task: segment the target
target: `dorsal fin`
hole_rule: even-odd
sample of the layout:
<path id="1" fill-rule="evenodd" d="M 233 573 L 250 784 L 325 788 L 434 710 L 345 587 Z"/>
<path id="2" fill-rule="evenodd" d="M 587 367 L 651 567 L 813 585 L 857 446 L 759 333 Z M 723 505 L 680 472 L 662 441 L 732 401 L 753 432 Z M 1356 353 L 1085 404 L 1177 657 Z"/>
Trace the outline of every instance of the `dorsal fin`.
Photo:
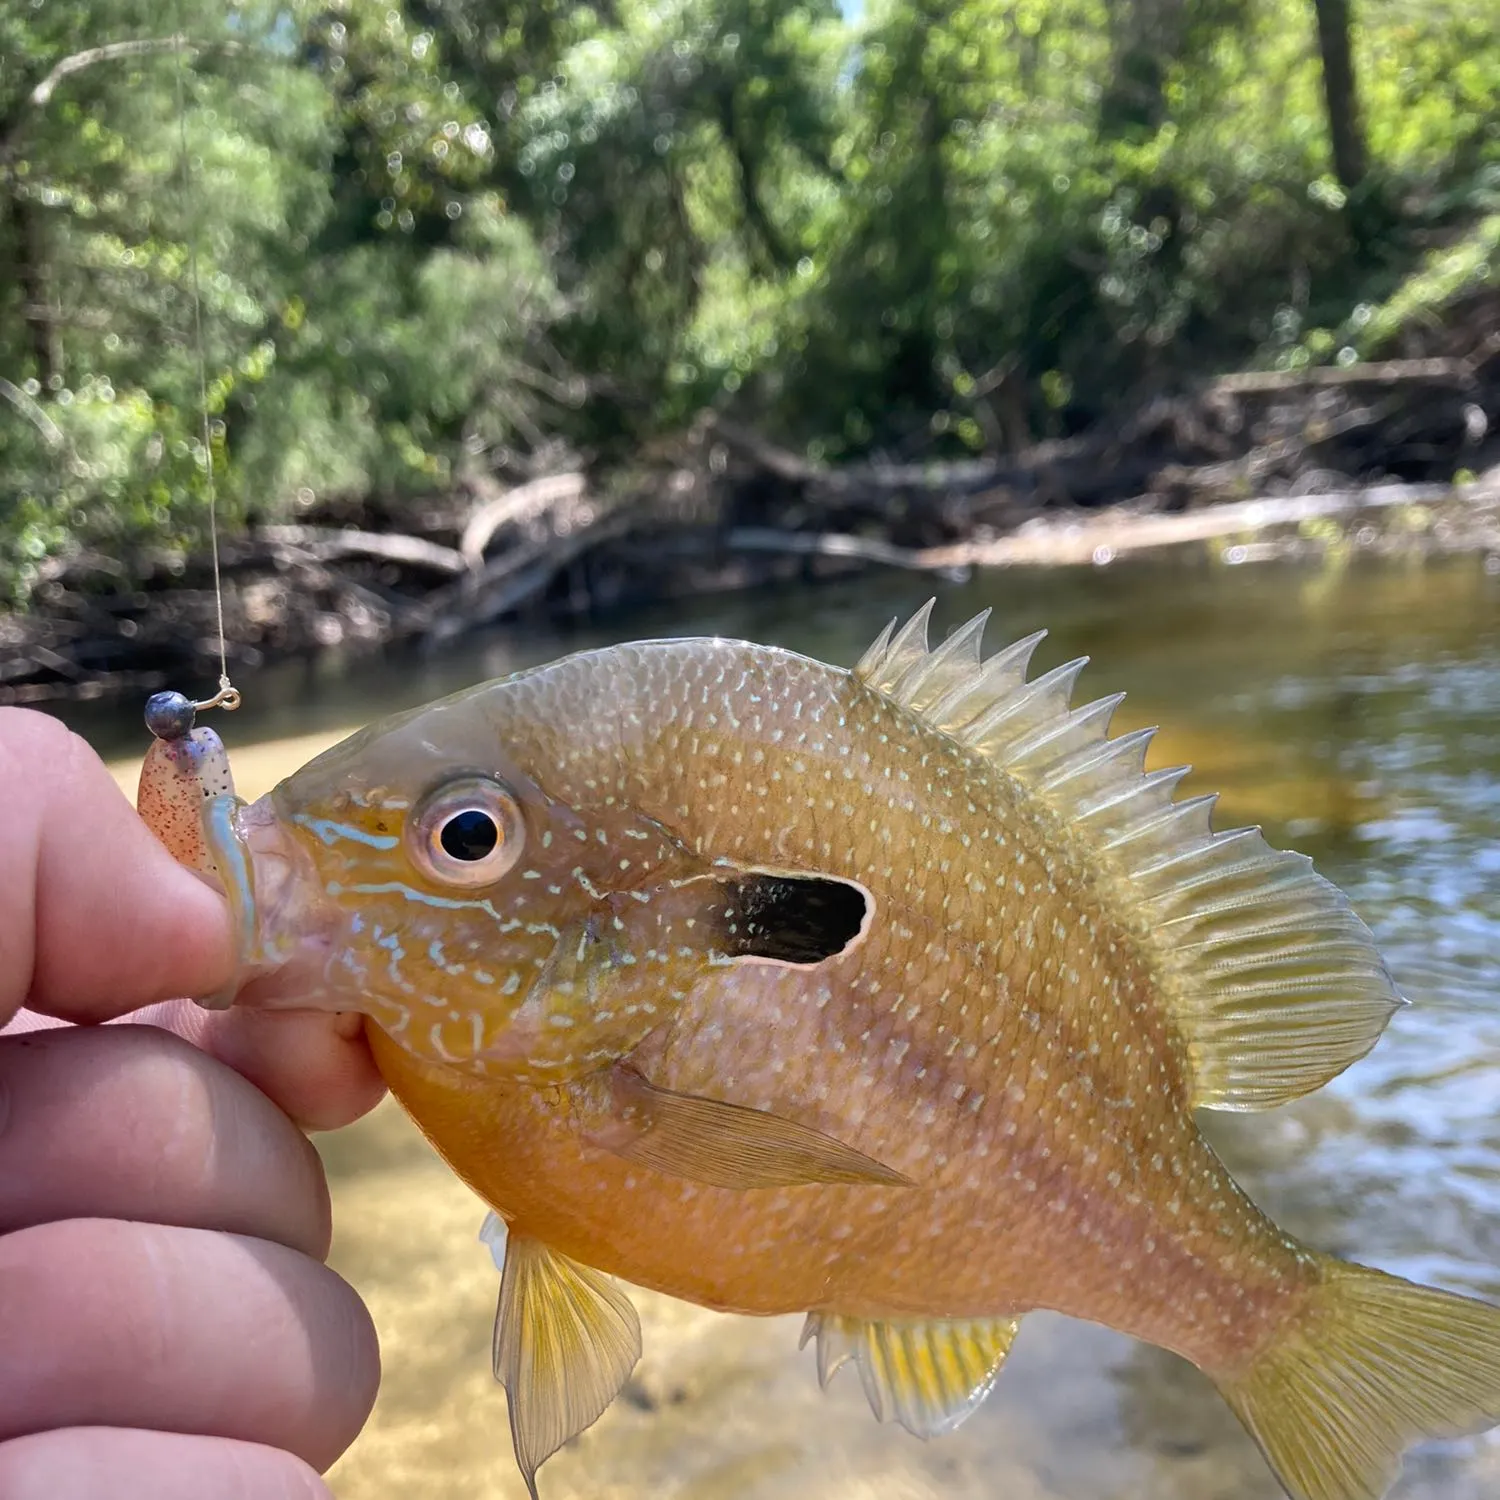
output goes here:
<path id="1" fill-rule="evenodd" d="M 1368 931 L 1338 889 L 1314 872 L 1307 857 L 1269 847 L 1255 827 L 1215 833 L 1210 822 L 1215 796 L 1172 800 L 1188 766 L 1146 773 L 1143 766 L 1153 729 L 1108 738 L 1108 723 L 1123 694 L 1070 708 L 1071 689 L 1088 658 L 1081 658 L 1027 682 L 1026 667 L 1044 632 L 1025 638 L 981 663 L 977 646 L 985 616 L 972 620 L 936 649 L 927 648 L 928 605 L 897 633 L 888 628 L 853 670 L 864 683 L 1004 771 L 1068 828 L 1103 897 L 1138 940 L 1189 1045 L 1193 1104 L 1229 1110 L 1266 1109 L 1313 1091 L 1371 1050 L 1401 999 Z"/>

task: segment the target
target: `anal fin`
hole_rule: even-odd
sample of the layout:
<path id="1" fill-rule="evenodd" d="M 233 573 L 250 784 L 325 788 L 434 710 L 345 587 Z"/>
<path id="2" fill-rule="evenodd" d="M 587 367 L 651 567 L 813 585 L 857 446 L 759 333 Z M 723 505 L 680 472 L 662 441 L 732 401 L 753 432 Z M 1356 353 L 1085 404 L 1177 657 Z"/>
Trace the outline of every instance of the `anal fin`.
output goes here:
<path id="1" fill-rule="evenodd" d="M 641 1355 L 641 1337 L 638 1319 L 630 1300 L 608 1276 L 566 1258 L 536 1240 L 504 1233 L 492 1214 L 480 1234 L 498 1258 L 503 1245 L 503 1272 L 493 1340 L 493 1367 L 496 1378 L 506 1389 L 515 1455 L 533 1500 L 537 1497 L 535 1475 L 541 1464 L 564 1444 L 593 1423 L 613 1401 Z"/>
<path id="2" fill-rule="evenodd" d="M 857 1363 L 866 1395 L 879 1421 L 895 1421 L 923 1440 L 953 1430 L 972 1414 L 991 1389 L 1019 1327 L 1020 1318 L 952 1321 L 870 1321 L 826 1313 L 809 1313 L 800 1343 L 816 1337 L 819 1378 L 825 1388 L 842 1364 L 852 1359 Z"/>
<path id="3" fill-rule="evenodd" d="M 573 1090 L 573 1107 L 589 1142 L 663 1173 L 726 1188 L 742 1189 L 813 1184 L 857 1184 L 912 1185 L 908 1177 L 817 1129 L 768 1112 L 732 1103 L 658 1088 L 629 1067 L 617 1066 L 601 1079 Z"/>

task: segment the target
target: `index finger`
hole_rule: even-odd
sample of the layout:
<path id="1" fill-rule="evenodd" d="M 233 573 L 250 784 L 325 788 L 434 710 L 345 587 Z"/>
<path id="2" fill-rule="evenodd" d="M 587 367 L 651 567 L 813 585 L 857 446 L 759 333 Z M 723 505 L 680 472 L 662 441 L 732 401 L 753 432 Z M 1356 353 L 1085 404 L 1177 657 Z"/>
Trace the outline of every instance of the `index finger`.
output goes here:
<path id="1" fill-rule="evenodd" d="M 22 1006 L 77 1022 L 99 1022 L 170 997 L 210 993 L 228 983 L 234 960 L 227 902 L 172 858 L 140 820 L 95 753 L 56 719 L 30 710 L 0 709 L 0 1025 Z"/>
<path id="2" fill-rule="evenodd" d="M 29 711 L 0 709 L 0 1029 L 20 1008 L 75 1022 L 107 1021 L 167 1001 L 139 1018 L 172 1030 L 240 1072 L 300 1124 L 313 1129 L 334 1128 L 361 1116 L 385 1091 L 363 1036 L 361 1017 L 290 1011 L 267 1017 L 233 1009 L 209 1014 L 177 997 L 211 993 L 227 984 L 233 963 L 229 912 L 223 897 L 176 862 L 139 818 L 93 750 L 53 718 Z"/>

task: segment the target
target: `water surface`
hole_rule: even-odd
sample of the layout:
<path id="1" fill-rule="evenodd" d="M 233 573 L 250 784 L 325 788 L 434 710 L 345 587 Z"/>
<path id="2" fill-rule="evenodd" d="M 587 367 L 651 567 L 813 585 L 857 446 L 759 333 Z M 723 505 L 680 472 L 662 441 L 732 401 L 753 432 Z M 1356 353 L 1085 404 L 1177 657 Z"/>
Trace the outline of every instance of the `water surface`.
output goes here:
<path id="1" fill-rule="evenodd" d="M 1362 561 L 1333 569 L 1140 561 L 1100 570 L 988 574 L 938 588 L 940 630 L 990 606 L 992 646 L 1046 625 L 1039 668 L 1088 653 L 1081 695 L 1130 691 L 1115 726 L 1164 725 L 1155 764 L 1194 763 L 1190 791 L 1222 791 L 1220 826 L 1259 821 L 1273 842 L 1299 846 L 1352 895 L 1411 1001 L 1374 1054 L 1318 1095 L 1268 1115 L 1210 1118 L 1209 1127 L 1239 1178 L 1267 1209 L 1309 1242 L 1421 1280 L 1500 1298 L 1500 579 L 1476 557 L 1421 563 Z M 1178 1360 L 1110 1333 L 1046 1314 L 1029 1318 L 993 1397 L 960 1432 L 926 1445 L 873 1422 L 851 1370 L 820 1396 L 810 1353 L 797 1354 L 798 1320 L 730 1319 L 642 1293 L 646 1354 L 624 1400 L 542 1472 L 545 1500 L 649 1496 L 656 1500 L 926 1500 L 1275 1500 L 1281 1491 L 1208 1382 Z M 387 1379 L 371 1427 L 331 1476 L 340 1499 L 520 1497 L 501 1395 L 488 1376 L 489 1325 L 497 1279 L 475 1237 L 482 1211 L 389 1105 L 364 1123 L 321 1141 L 334 1186 L 337 1266 L 369 1298 L 382 1332 Z M 219 727 L 235 742 L 275 738 L 237 759 L 242 790 L 254 796 L 342 727 L 612 636 L 510 633 L 427 658 L 280 668 L 249 684 L 249 706 Z M 850 664 L 891 615 L 908 613 L 935 590 L 928 579 L 893 577 L 710 602 L 631 621 L 627 636 L 720 632 L 773 642 Z M 1475 1500 L 1500 1494 L 1500 1440 L 1428 1446 L 1409 1461 L 1399 1500 Z M 123 754 L 137 731 L 99 713 L 84 722 L 95 741 Z"/>

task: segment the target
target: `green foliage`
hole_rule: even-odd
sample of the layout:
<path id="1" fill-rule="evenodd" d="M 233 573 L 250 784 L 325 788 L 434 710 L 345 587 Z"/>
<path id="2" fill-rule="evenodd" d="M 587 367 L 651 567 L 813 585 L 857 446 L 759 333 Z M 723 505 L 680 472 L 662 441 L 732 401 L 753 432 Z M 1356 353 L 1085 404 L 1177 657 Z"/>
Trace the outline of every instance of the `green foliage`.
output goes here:
<path id="1" fill-rule="evenodd" d="M 279 516 L 317 499 L 379 497 L 387 505 L 449 489 L 475 469 L 515 477 L 558 442 L 605 460 L 680 429 L 703 406 L 719 406 L 814 454 L 997 450 L 1078 428 L 1155 389 L 1228 365 L 1359 357 L 1495 266 L 1500 193 L 1500 32 L 1492 0 L 1360 0 L 1352 39 L 1368 177 L 1349 193 L 1334 178 L 1312 0 L 874 0 L 852 21 L 834 0 L 617 0 L 591 8 L 553 0 L 243 0 L 229 8 L 202 0 L 53 0 L 0 11 L 0 599 L 22 600 L 46 558 L 62 550 L 194 542 L 206 519 L 191 271 L 196 254 L 217 478 L 228 520 Z"/>
<path id="2" fill-rule="evenodd" d="M 244 2 L 231 11 L 196 0 L 165 17 L 149 7 L 69 0 L 0 23 L 0 381 L 0 596 L 23 597 L 41 559 L 71 543 L 117 552 L 136 544 L 200 542 L 207 515 L 194 314 L 196 258 L 218 494 L 227 520 L 275 516 L 319 496 L 433 490 L 448 484 L 461 446 L 503 443 L 518 421 L 537 426 L 523 366 L 531 337 L 560 311 L 547 267 L 528 230 L 487 183 L 492 148 L 485 122 L 443 70 L 431 35 L 402 26 L 400 12 L 352 8 L 361 25 L 339 23 L 325 9 Z M 38 103 L 32 95 L 64 58 L 85 60 Z M 193 43 L 182 63 L 169 43 L 175 27 Z M 114 43 L 138 41 L 145 50 L 107 55 Z"/>
<path id="3" fill-rule="evenodd" d="M 1330 361 L 1344 364 L 1389 355 L 1395 338 L 1407 328 L 1429 328 L 1441 321 L 1446 309 L 1466 293 L 1500 284 L 1500 213 L 1490 213 L 1457 241 L 1431 253 L 1380 302 L 1359 302 L 1336 329 L 1315 328 L 1295 347 L 1283 353 L 1278 362 L 1284 368 L 1299 368 Z M 1500 174 L 1497 170 L 1492 201 L 1500 206 Z"/>

